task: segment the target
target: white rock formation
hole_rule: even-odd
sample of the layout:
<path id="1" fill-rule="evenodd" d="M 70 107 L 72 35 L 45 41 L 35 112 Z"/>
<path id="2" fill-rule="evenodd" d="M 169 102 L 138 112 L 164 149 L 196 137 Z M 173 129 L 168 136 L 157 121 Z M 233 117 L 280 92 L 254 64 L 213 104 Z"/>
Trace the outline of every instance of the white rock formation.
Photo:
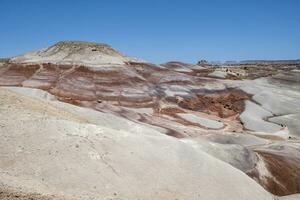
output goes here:
<path id="1" fill-rule="evenodd" d="M 197 145 L 193 145 L 159 133 L 145 134 L 141 128 L 139 135 L 122 130 L 117 130 L 89 123 L 89 119 L 74 109 L 72 112 L 51 104 L 50 101 L 39 98 L 33 98 L 5 90 L 0 88 L 0 132 L 1 136 L 0 145 L 0 184 L 20 188 L 24 191 L 36 192 L 44 194 L 53 194 L 84 199 L 160 199 L 190 199 L 217 200 L 221 199 L 240 200 L 250 200 L 254 199 L 262 200 L 273 199 L 272 195 L 267 192 L 259 185 L 245 174 L 231 166 L 203 152 Z M 111 121 L 112 124 L 115 119 L 110 117 Z"/>
<path id="2" fill-rule="evenodd" d="M 245 124 L 245 127 L 251 130 L 267 132 L 274 133 L 280 131 L 283 127 L 280 125 L 287 126 L 291 135 L 299 136 L 300 119 L 299 115 L 300 111 L 300 98 L 299 87 L 295 86 L 291 83 L 285 84 L 282 82 L 279 83 L 272 79 L 268 78 L 260 78 L 253 80 L 231 81 L 226 80 L 224 81 L 228 86 L 233 87 L 237 87 L 243 90 L 248 93 L 253 95 L 253 99 L 256 103 L 248 101 L 246 103 L 246 110 L 240 117 Z"/>
<path id="3" fill-rule="evenodd" d="M 129 61 L 139 61 L 136 59 L 127 57 L 123 55 L 111 47 L 105 44 L 101 44 L 88 42 L 70 41 L 63 41 L 65 42 L 60 42 L 48 48 L 35 51 L 27 53 L 23 55 L 12 58 L 9 62 L 18 63 L 26 63 L 30 64 L 35 63 L 45 63 L 62 64 L 83 65 L 88 66 L 95 67 L 103 65 L 108 65 L 112 64 L 117 65 L 122 65 Z"/>
<path id="4" fill-rule="evenodd" d="M 179 113 L 178 116 L 190 122 L 198 124 L 207 128 L 216 129 L 222 128 L 224 125 L 223 123 L 218 121 L 194 115 L 195 114 L 185 113 Z"/>

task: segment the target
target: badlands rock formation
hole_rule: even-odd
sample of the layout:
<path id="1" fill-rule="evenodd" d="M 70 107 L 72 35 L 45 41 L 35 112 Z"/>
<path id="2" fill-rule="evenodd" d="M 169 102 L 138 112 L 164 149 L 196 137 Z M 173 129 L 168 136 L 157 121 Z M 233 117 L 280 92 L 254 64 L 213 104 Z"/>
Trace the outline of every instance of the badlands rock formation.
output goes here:
<path id="1" fill-rule="evenodd" d="M 199 65 L 172 61 L 161 65 L 155 65 L 125 56 L 107 45 L 82 42 L 59 42 L 51 47 L 12 58 L 1 62 L 0 71 L 0 199 L 173 199 L 235 199 L 239 200 L 290 199 L 299 199 L 300 187 L 300 144 L 298 138 L 300 134 L 300 65 L 292 63 L 235 64 L 228 66 Z"/>

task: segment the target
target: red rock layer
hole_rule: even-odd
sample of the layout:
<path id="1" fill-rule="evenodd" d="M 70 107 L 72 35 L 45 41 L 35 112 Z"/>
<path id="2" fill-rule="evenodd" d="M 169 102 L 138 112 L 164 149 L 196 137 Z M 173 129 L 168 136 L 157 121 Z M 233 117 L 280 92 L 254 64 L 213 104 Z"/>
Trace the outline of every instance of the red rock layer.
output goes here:
<path id="1" fill-rule="evenodd" d="M 269 191 L 274 194 L 279 196 L 283 196 L 298 193 L 300 193 L 300 158 L 294 156 L 286 155 L 281 155 L 277 153 L 258 151 L 259 155 L 261 155 L 266 163 L 268 169 L 272 176 L 273 177 L 266 177 L 263 179 L 258 178 L 258 182 L 262 185 Z"/>

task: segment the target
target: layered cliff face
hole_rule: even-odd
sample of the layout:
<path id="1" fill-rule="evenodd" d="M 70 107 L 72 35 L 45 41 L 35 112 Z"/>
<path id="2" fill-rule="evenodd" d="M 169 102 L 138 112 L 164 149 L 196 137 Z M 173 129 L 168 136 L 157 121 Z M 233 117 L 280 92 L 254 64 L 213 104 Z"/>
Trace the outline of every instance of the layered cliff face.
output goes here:
<path id="1" fill-rule="evenodd" d="M 297 73 L 298 65 L 248 65 L 220 66 L 189 64 L 178 62 L 155 65 L 125 56 L 107 45 L 83 42 L 59 42 L 49 48 L 15 57 L 0 66 L 1 103 L 0 132 L 2 138 L 0 148 L 0 172 L 3 194 L 12 197 L 20 187 L 26 192 L 19 194 L 22 198 L 37 192 L 36 198 L 80 198 L 142 199 L 254 199 L 276 199 L 272 194 L 282 196 L 300 192 L 299 154 L 300 94 Z"/>

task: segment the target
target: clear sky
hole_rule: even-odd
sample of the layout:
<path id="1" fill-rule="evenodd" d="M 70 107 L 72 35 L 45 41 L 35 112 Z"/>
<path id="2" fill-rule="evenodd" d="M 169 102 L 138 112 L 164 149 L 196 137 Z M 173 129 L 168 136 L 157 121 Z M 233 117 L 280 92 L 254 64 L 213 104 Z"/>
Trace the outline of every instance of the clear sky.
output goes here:
<path id="1" fill-rule="evenodd" d="M 193 63 L 201 59 L 213 61 L 256 59 L 300 59 L 300 0 L 199 0 L 103 0 L 0 0 L 0 57 L 7 57 L 21 54 L 28 51 L 46 47 L 58 41 L 65 40 L 83 40 L 107 43 L 126 54 L 156 63 L 160 63 L 172 60 L 179 60 Z"/>

